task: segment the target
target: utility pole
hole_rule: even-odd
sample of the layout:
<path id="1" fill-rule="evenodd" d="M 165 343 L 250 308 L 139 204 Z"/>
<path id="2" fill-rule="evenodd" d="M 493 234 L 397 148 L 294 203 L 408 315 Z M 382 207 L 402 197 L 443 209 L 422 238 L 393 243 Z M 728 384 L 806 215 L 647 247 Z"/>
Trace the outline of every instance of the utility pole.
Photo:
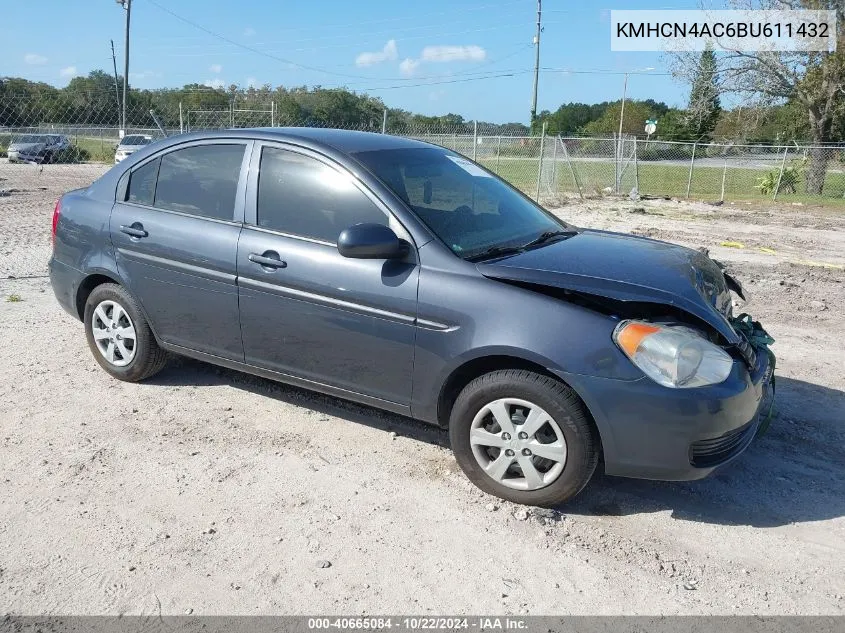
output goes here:
<path id="1" fill-rule="evenodd" d="M 127 105 L 128 85 L 129 63 L 130 33 L 131 4 L 132 0 L 115 0 L 117 4 L 121 5 L 124 9 L 126 13 L 125 28 L 125 58 L 123 84 L 123 90 L 122 113 L 121 121 L 122 131 L 121 137 L 126 132 L 127 124 Z"/>
<path id="2" fill-rule="evenodd" d="M 538 86 L 539 72 L 540 54 L 541 20 L 541 4 L 542 0 L 537 0 L 537 17 L 536 34 L 534 38 L 535 52 L 535 60 L 532 101 L 530 122 L 532 126 L 536 118 L 537 104 Z"/>
<path id="3" fill-rule="evenodd" d="M 621 174 L 621 166 L 620 164 L 624 148 L 622 134 L 623 129 L 624 111 L 627 89 L 628 73 L 625 73 L 624 77 L 619 126 L 619 132 L 617 141 L 616 156 L 616 193 L 619 193 Z"/>
<path id="4" fill-rule="evenodd" d="M 619 134 L 620 140 L 622 136 L 623 124 L 624 112 L 626 97 L 627 85 L 628 77 L 628 73 L 625 73 L 624 78 L 622 98 L 621 102 L 621 106 L 619 128 Z"/>
<path id="5" fill-rule="evenodd" d="M 113 40 L 110 40 L 113 63 L 114 75 L 114 84 L 116 95 L 116 101 L 118 109 L 120 109 L 121 105 L 119 86 L 116 62 L 116 58 Z"/>

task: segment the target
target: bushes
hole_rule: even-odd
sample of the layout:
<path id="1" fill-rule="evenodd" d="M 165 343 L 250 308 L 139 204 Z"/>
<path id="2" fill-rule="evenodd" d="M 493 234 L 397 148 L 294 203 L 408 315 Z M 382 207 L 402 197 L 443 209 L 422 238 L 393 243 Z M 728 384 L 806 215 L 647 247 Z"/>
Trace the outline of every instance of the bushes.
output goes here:
<path id="1" fill-rule="evenodd" d="M 777 187 L 777 193 L 797 193 L 801 175 L 806 163 L 806 158 L 793 162 L 781 172 L 780 168 L 770 170 L 763 178 L 758 179 L 758 183 L 757 187 L 763 195 L 773 195 Z"/>

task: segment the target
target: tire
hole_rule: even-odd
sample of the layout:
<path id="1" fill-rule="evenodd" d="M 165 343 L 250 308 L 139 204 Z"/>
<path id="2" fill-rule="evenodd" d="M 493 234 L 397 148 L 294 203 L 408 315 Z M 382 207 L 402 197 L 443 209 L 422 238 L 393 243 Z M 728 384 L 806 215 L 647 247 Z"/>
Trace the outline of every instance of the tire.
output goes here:
<path id="1" fill-rule="evenodd" d="M 158 344 L 137 302 L 122 286 L 112 283 L 98 285 L 87 298 L 84 311 L 84 322 L 87 341 L 95 360 L 111 376 L 123 381 L 134 382 L 145 380 L 162 370 L 167 363 L 168 355 Z M 117 328 L 111 327 L 115 315 L 118 319 Z M 127 324 L 136 338 L 130 345 L 131 335 Z M 100 338 L 95 340 L 95 329 Z M 114 360 L 109 360 L 109 350 Z"/>
<path id="2" fill-rule="evenodd" d="M 552 378 L 525 370 L 500 370 L 483 375 L 470 382 L 458 396 L 451 411 L 449 430 L 452 449 L 459 465 L 469 479 L 483 491 L 514 503 L 539 506 L 551 506 L 563 503 L 575 497 L 587 484 L 595 471 L 600 455 L 600 440 L 583 403 L 570 387 Z M 535 421 L 525 429 L 541 424 L 532 435 L 523 440 L 520 421 L 532 421 L 531 415 L 536 415 Z M 494 411 L 505 412 L 505 418 L 511 421 L 514 433 L 508 433 L 497 421 Z M 494 477 L 500 463 L 505 464 L 509 459 L 510 465 L 501 478 Z M 501 448 L 478 444 L 480 436 L 483 444 L 490 441 L 501 443 Z M 522 464 L 537 474 L 532 478 L 525 475 Z M 510 449 L 514 457 L 502 457 L 501 453 Z M 548 459 L 540 456 L 540 452 L 554 456 Z"/>

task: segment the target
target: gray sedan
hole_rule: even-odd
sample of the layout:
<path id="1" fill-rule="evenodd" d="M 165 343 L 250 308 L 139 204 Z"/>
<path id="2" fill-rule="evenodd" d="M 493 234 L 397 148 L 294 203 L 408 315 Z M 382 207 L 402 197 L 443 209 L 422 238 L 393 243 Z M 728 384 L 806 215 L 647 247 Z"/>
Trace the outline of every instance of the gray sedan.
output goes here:
<path id="1" fill-rule="evenodd" d="M 519 503 L 549 505 L 569 500 L 586 485 L 600 462 L 606 474 L 673 480 L 698 479 L 739 455 L 766 424 L 774 360 L 761 324 L 732 314 L 732 294 L 743 294 L 740 284 L 701 252 L 649 239 L 576 227 L 555 217 L 478 164 L 442 147 L 384 135 L 324 129 L 243 129 L 192 134 L 166 139 L 137 151 L 89 187 L 66 194 L 55 206 L 50 277 L 59 304 L 81 321 L 94 358 L 104 370 L 119 380 L 141 381 L 164 369 L 169 354 L 183 355 L 404 414 L 448 429 L 456 459 L 468 477 L 484 491 Z"/>
<path id="2" fill-rule="evenodd" d="M 59 159 L 71 149 L 72 145 L 67 136 L 59 134 L 24 134 L 13 141 L 7 149 L 8 162 L 24 162 L 47 163 L 53 162 Z"/>

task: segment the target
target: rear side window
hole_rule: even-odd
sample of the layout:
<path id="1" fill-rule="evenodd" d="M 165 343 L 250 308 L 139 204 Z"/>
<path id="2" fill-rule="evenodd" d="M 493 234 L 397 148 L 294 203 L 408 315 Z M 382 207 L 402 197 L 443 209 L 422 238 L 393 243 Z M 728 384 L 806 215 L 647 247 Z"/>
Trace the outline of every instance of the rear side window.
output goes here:
<path id="1" fill-rule="evenodd" d="M 159 168 L 160 159 L 156 159 L 144 165 L 131 173 L 126 200 L 137 204 L 152 206 L 154 199 L 156 180 Z"/>
<path id="2" fill-rule="evenodd" d="M 353 178 L 328 166 L 313 158 L 284 150 L 266 147 L 262 151 L 258 183 L 257 222 L 259 226 L 298 236 L 312 238 L 334 243 L 342 231 L 357 223 L 373 223 L 388 225 L 388 216 L 377 207 L 354 183 Z"/>
<path id="3" fill-rule="evenodd" d="M 217 145 L 203 145 L 172 151 L 161 158 L 155 190 L 154 207 L 222 220 L 233 220 L 235 198 L 245 146 L 241 144 L 221 144 Z M 132 189 L 130 181 L 130 194 Z"/>

